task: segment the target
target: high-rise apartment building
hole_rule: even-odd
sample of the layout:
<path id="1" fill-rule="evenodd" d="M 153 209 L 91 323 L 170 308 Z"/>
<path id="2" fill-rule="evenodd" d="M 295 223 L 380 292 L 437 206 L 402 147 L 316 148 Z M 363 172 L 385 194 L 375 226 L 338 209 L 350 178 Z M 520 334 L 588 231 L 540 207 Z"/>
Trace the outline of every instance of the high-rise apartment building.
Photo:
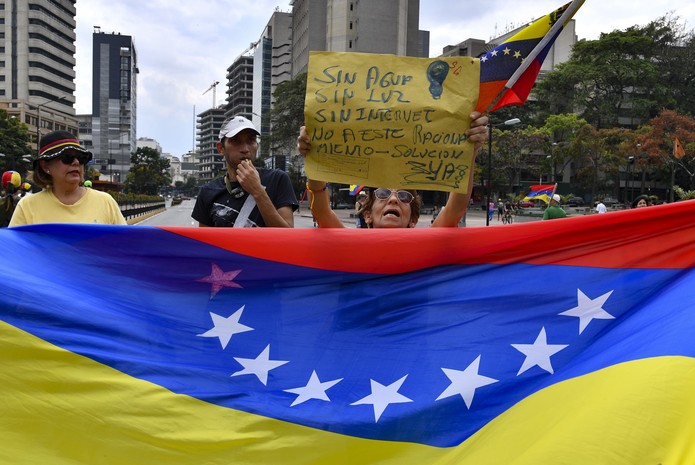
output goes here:
<path id="1" fill-rule="evenodd" d="M 252 53 L 253 59 L 253 121 L 261 130 L 262 134 L 267 134 L 270 129 L 269 120 L 260 116 L 268 113 L 275 103 L 273 95 L 278 85 L 292 78 L 292 14 L 285 12 L 275 11 L 267 24 L 259 40 L 256 44 Z"/>
<path id="2" fill-rule="evenodd" d="M 278 85 L 291 79 L 292 75 L 292 14 L 285 12 L 275 11 L 267 24 L 260 38 L 252 52 L 253 60 L 253 90 L 252 121 L 261 131 L 262 135 L 269 135 L 272 129 L 269 114 L 275 103 L 273 95 Z M 259 150 L 259 156 L 264 159 L 269 167 L 285 169 L 287 153 L 283 150 L 278 153 L 273 153 L 268 143 L 261 143 Z"/>
<path id="3" fill-rule="evenodd" d="M 224 172 L 226 167 L 223 157 L 218 152 L 216 146 L 219 137 L 219 133 L 225 120 L 225 111 L 224 106 L 220 105 L 219 107 L 209 109 L 197 115 L 198 176 L 199 180 L 205 182 L 210 181 Z"/>
<path id="4" fill-rule="evenodd" d="M 95 167 L 104 177 L 113 182 L 124 182 L 130 167 L 130 154 L 136 150 L 137 73 L 138 74 L 136 50 L 131 36 L 114 33 L 106 34 L 97 29 L 93 35 L 92 117 L 92 149 L 95 161 Z"/>
<path id="5" fill-rule="evenodd" d="M 293 76 L 307 71 L 309 55 L 310 51 L 356 52 L 390 54 L 403 56 L 428 57 L 428 35 L 419 29 L 419 0 L 390 0 L 368 1 L 346 0 L 292 0 L 293 36 Z"/>
<path id="6" fill-rule="evenodd" d="M 224 106 L 228 118 L 232 116 L 241 115 L 251 120 L 253 112 L 253 91 L 254 69 L 254 57 L 246 54 L 238 57 L 228 68 L 226 76 L 227 80 L 226 103 Z"/>
<path id="7" fill-rule="evenodd" d="M 53 130 L 67 130 L 77 134 L 77 122 L 74 109 L 76 20 L 75 0 L 27 1 L 14 0 L 1 3 L 0 17 L 0 108 L 6 109 L 10 115 L 18 118 L 28 126 L 30 133 L 35 134 L 37 139 L 42 135 Z"/>

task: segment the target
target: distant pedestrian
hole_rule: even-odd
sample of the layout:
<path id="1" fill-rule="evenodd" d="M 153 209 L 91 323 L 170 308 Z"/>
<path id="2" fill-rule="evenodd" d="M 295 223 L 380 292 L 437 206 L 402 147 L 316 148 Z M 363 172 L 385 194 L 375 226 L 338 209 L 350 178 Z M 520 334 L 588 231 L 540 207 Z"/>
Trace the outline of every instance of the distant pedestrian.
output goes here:
<path id="1" fill-rule="evenodd" d="M 650 206 L 652 205 L 651 198 L 650 200 L 649 196 L 643 194 L 634 199 L 631 206 L 633 209 L 636 208 L 640 208 Z"/>
<path id="2" fill-rule="evenodd" d="M 607 212 L 607 209 L 604 203 L 600 200 L 599 200 L 597 204 L 595 209 L 598 214 L 602 214 Z"/>
<path id="3" fill-rule="evenodd" d="M 357 219 L 356 222 L 356 228 L 369 228 L 364 218 L 364 207 L 367 201 L 368 197 L 366 190 L 361 190 L 357 196 L 357 200 L 355 206 L 355 211 Z"/>
<path id="4" fill-rule="evenodd" d="M 560 207 L 561 198 L 558 194 L 554 194 L 550 201 L 550 205 L 546 209 L 543 216 L 543 220 L 548 220 L 553 219 L 564 218 L 567 216 L 565 210 Z"/>
<path id="5" fill-rule="evenodd" d="M 440 212 L 440 211 L 439 207 L 435 205 L 434 207 L 433 205 L 432 215 L 431 224 L 433 224 Z"/>
<path id="6" fill-rule="evenodd" d="M 7 227 L 9 224 L 13 215 L 17 204 L 21 197 L 19 188 L 21 184 L 21 177 L 19 173 L 15 171 L 5 171 L 2 176 L 2 191 L 0 195 L 0 227 Z"/>
<path id="7" fill-rule="evenodd" d="M 488 222 L 491 222 L 493 218 L 495 210 L 495 206 L 494 202 L 490 201 L 488 207 Z"/>

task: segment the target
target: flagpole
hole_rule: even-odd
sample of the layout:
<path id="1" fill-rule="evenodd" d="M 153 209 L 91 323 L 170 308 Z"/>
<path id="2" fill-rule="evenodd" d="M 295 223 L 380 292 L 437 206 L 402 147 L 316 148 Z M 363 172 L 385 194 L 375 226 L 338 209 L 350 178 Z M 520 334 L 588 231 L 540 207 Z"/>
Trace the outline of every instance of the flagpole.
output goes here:
<path id="1" fill-rule="evenodd" d="M 559 184 L 555 183 L 553 189 L 552 194 L 551 192 L 550 199 L 552 200 L 555 194 L 558 185 Z M 558 205 L 560 204 L 558 201 Z M 550 201 L 549 204 L 550 206 Z"/>
<path id="2" fill-rule="evenodd" d="M 558 30 L 564 26 L 574 15 L 584 2 L 586 0 L 573 0 L 557 21 L 552 26 L 539 42 L 524 60 L 522 64 L 516 70 L 509 79 L 502 90 L 492 102 L 488 106 L 485 113 L 490 113 L 499 100 L 503 97 L 507 90 L 511 89 L 516 82 L 532 63 L 541 51 L 554 37 Z M 567 21 L 562 20 L 567 17 Z"/>

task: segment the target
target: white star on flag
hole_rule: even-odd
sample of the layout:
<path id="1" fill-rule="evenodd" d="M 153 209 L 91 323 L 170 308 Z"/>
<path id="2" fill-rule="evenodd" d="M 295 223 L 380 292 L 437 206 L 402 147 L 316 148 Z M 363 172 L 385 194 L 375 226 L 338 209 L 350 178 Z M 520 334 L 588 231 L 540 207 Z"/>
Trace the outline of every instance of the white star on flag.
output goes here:
<path id="1" fill-rule="evenodd" d="M 569 345 L 557 344 L 547 344 L 547 340 L 545 328 L 543 326 L 540 332 L 533 344 L 511 344 L 514 348 L 523 353 L 526 357 L 517 375 L 518 376 L 529 369 L 537 365 L 544 370 L 552 374 L 554 373 L 550 360 L 551 356 L 567 347 Z"/>
<path id="2" fill-rule="evenodd" d="M 220 290 L 224 287 L 242 288 L 243 287 L 232 280 L 243 270 L 238 270 L 226 272 L 223 272 L 221 268 L 213 262 L 212 265 L 211 275 L 195 280 L 199 282 L 211 283 L 211 295 L 210 299 L 212 300 Z"/>
<path id="3" fill-rule="evenodd" d="M 318 377 L 314 369 L 308 382 L 305 386 L 291 389 L 286 389 L 283 391 L 295 394 L 298 396 L 291 405 L 292 407 L 312 399 L 324 400 L 325 401 L 330 401 L 329 397 L 327 396 L 326 391 L 344 379 L 342 378 L 325 382 L 321 382 Z"/>
<path id="4" fill-rule="evenodd" d="M 272 360 L 269 359 L 270 343 L 258 356 L 256 359 L 249 359 L 237 357 L 233 358 L 245 368 L 232 374 L 231 377 L 245 375 L 255 375 L 263 385 L 267 385 L 268 373 L 271 370 L 288 363 L 290 361 Z"/>
<path id="5" fill-rule="evenodd" d="M 254 330 L 252 328 L 242 324 L 239 321 L 245 307 L 245 304 L 233 314 L 226 318 L 217 314 L 210 312 L 211 317 L 213 321 L 214 327 L 204 333 L 196 335 L 200 337 L 218 337 L 223 349 L 225 349 L 234 334 L 238 334 L 244 332 Z"/>
<path id="6" fill-rule="evenodd" d="M 408 375 L 406 375 L 390 385 L 385 386 L 374 380 L 370 380 L 371 388 L 371 394 L 349 405 L 360 405 L 369 404 L 373 405 L 376 424 L 388 405 L 395 403 L 401 403 L 412 402 L 412 400 L 402 395 L 398 391 Z"/>
<path id="7" fill-rule="evenodd" d="M 580 289 L 577 290 L 578 296 L 578 305 L 571 309 L 563 312 L 558 315 L 570 316 L 579 318 L 579 333 L 580 335 L 583 331 L 593 319 L 614 319 L 615 317 L 604 310 L 602 307 L 613 292 L 612 290 L 592 300 L 585 295 Z"/>
<path id="8" fill-rule="evenodd" d="M 498 380 L 478 374 L 481 356 L 480 355 L 463 371 L 445 368 L 441 368 L 445 374 L 450 379 L 451 383 L 441 395 L 435 400 L 439 400 L 459 394 L 463 399 L 468 409 L 470 409 L 476 389 L 499 381 Z"/>

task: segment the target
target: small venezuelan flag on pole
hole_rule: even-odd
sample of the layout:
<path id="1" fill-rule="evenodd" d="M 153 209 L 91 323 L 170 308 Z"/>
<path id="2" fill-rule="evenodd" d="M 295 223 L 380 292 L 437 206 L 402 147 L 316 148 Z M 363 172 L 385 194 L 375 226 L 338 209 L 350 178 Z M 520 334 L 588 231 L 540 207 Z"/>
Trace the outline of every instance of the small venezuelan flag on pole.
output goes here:
<path id="1" fill-rule="evenodd" d="M 475 111 L 490 112 L 509 105 L 522 105 L 527 99 L 539 73 L 543 62 L 554 42 L 565 26 L 585 0 L 574 0 L 532 23 L 492 50 L 481 57 L 479 99 Z"/>

